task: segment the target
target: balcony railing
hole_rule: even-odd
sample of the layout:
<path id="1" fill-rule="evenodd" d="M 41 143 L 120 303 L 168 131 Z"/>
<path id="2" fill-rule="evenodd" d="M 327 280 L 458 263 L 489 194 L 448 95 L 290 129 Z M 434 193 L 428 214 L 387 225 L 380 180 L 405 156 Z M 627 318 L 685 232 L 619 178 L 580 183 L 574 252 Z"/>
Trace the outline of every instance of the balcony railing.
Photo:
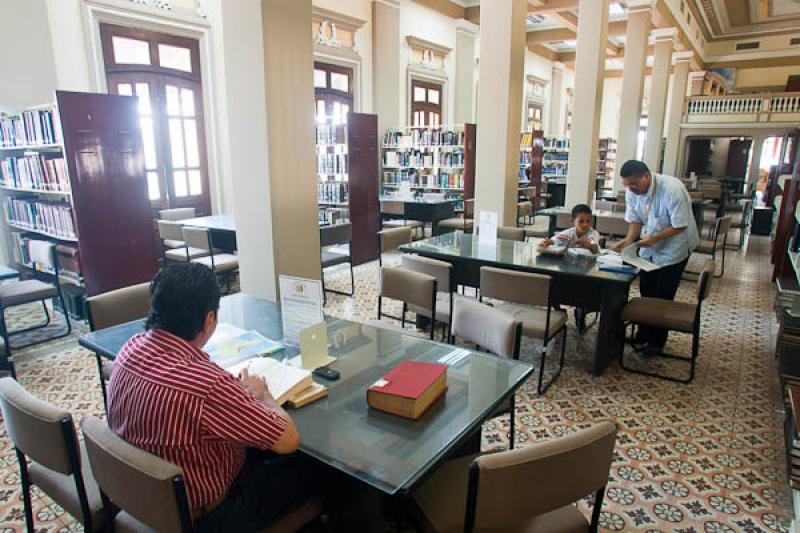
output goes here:
<path id="1" fill-rule="evenodd" d="M 689 124 L 737 123 L 795 123 L 800 122 L 800 92 L 795 93 L 773 93 L 720 96 L 703 96 L 687 98 L 684 113 L 684 123 Z"/>

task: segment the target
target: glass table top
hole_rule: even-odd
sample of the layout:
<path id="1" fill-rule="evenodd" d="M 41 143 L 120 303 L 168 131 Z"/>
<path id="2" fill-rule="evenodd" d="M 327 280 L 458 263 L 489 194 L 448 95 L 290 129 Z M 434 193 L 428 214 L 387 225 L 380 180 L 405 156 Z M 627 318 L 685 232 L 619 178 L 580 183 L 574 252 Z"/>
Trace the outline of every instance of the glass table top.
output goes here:
<path id="1" fill-rule="evenodd" d="M 233 215 L 220 214 L 222 215 L 213 215 L 182 220 L 181 223 L 184 225 L 199 227 L 222 231 L 229 231 L 236 232 L 236 226 Z"/>
<path id="2" fill-rule="evenodd" d="M 330 366 L 340 372 L 340 379 L 333 382 L 313 378 L 329 388 L 328 396 L 302 408 L 289 411 L 300 431 L 302 451 L 388 494 L 406 493 L 430 469 L 434 467 L 466 437 L 479 429 L 482 422 L 533 373 L 530 364 L 463 349 L 360 323 L 329 317 L 327 321 L 331 356 L 338 358 Z M 366 402 L 366 389 L 404 359 L 449 364 L 447 379 L 448 390 L 418 421 L 412 421 L 370 409 Z M 245 329 L 254 329 L 272 339 L 282 339 L 280 309 L 277 304 L 243 293 L 222 298 L 219 319 Z M 84 335 L 80 344 L 107 357 L 113 357 L 130 336 L 144 330 L 142 320 Z M 285 360 L 298 354 L 296 349 L 288 348 L 274 357 Z"/>
<path id="3" fill-rule="evenodd" d="M 599 270 L 594 257 L 578 257 L 567 254 L 556 256 L 539 253 L 536 249 L 536 243 L 498 239 L 495 246 L 481 245 L 473 235 L 457 231 L 400 246 L 400 250 L 407 253 L 416 253 L 445 260 L 451 259 L 474 260 L 486 265 L 501 268 L 513 268 L 553 275 L 565 275 L 595 278 L 604 281 L 630 283 L 634 275 Z"/>
<path id="4" fill-rule="evenodd" d="M 453 198 L 442 199 L 440 198 L 426 198 L 422 197 L 408 198 L 401 198 L 393 196 L 380 196 L 380 201 L 402 201 L 406 203 L 413 204 L 448 204 L 456 202 L 457 200 Z"/>

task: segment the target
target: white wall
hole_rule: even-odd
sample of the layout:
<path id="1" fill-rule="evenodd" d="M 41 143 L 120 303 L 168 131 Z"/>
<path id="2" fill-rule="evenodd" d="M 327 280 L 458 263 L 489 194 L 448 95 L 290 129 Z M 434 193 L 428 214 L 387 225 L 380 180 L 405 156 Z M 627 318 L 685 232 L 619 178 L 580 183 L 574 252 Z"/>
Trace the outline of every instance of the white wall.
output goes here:
<path id="1" fill-rule="evenodd" d="M 3 26 L 3 50 L 0 62 L 0 108 L 18 109 L 22 107 L 44 104 L 54 101 L 53 93 L 56 88 L 56 74 L 46 8 L 44 0 L 28 0 L 20 1 L 2 0 L 0 4 L 0 20 Z"/>
<path id="2" fill-rule="evenodd" d="M 604 84 L 600 127 L 599 132 L 599 138 L 610 137 L 616 139 L 618 135 L 621 105 L 622 82 L 622 78 L 610 77 L 606 77 Z"/>

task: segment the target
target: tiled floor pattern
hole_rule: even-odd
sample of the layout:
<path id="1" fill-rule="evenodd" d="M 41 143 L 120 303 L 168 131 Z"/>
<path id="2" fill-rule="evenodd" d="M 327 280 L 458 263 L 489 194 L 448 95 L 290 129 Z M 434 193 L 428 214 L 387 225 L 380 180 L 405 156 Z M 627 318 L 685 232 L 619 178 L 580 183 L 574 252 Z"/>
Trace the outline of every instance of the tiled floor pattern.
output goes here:
<path id="1" fill-rule="evenodd" d="M 769 241 L 753 238 L 747 252 L 730 252 L 725 278 L 717 282 L 704 307 L 701 350 L 695 382 L 686 386 L 624 372 L 614 362 L 602 377 L 593 378 L 589 373 L 595 330 L 581 336 L 570 326 L 565 371 L 544 397 L 537 397 L 534 383 L 526 384 L 518 395 L 516 441 L 521 445 L 557 437 L 600 419 L 615 419 L 620 428 L 601 524 L 605 531 L 747 532 L 787 531 L 790 516 L 789 493 L 785 483 L 781 396 L 772 355 L 776 325 L 772 308 L 774 299 L 768 257 Z M 19 352 L 18 372 L 20 381 L 40 397 L 72 411 L 77 420 L 103 411 L 93 356 L 78 346 L 75 340 L 82 328 L 70 337 Z M 24 530 L 16 457 L 3 427 L 0 423 L 0 533 Z M 356 267 L 356 298 L 328 295 L 327 313 L 358 320 L 375 319 L 377 264 Z M 66 513 L 36 490 L 35 512 L 37 531 L 71 531 L 80 529 Z M 482 442 L 485 450 L 504 448 L 507 442 L 508 418 L 486 423 Z M 19 308 L 12 312 L 12 329 L 38 321 L 40 309 Z M 673 353 L 689 354 L 690 338 L 673 336 L 667 348 Z M 330 287 L 349 285 L 349 275 L 344 271 L 330 273 L 326 278 Z M 537 363 L 538 344 L 525 342 L 522 358 Z M 685 281 L 678 297 L 689 302 L 694 298 L 694 283 Z M 666 371 L 681 371 L 682 367 L 669 364 Z M 590 514 L 588 502 L 581 502 L 581 509 Z"/>

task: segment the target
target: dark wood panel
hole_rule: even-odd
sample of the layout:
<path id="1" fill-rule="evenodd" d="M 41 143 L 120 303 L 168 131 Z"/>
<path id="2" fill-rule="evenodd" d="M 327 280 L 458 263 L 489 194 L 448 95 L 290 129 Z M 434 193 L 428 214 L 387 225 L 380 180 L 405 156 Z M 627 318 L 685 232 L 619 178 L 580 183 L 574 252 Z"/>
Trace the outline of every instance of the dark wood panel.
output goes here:
<path id="1" fill-rule="evenodd" d="M 58 91 L 56 95 L 61 121 L 72 192 L 76 227 L 88 296 L 150 280 L 157 269 L 156 251 L 152 238 L 152 224 L 144 168 L 144 158 L 135 97 Z"/>
<path id="2" fill-rule="evenodd" d="M 774 267 L 773 282 L 777 277 L 794 279 L 795 275 L 788 253 L 789 243 L 794 233 L 795 227 L 795 211 L 797 203 L 800 198 L 800 160 L 795 152 L 794 165 L 791 180 L 786 182 L 777 223 L 772 252 Z"/>
<path id="3" fill-rule="evenodd" d="M 544 136 L 543 131 L 533 131 L 531 137 L 531 163 L 529 167 L 530 171 L 530 186 L 536 187 L 536 195 L 534 201 L 534 211 L 540 210 L 542 187 L 542 173 L 544 150 Z"/>
<path id="4" fill-rule="evenodd" d="M 350 218 L 353 229 L 352 258 L 355 265 L 378 259 L 377 233 L 380 228 L 379 201 L 379 165 L 377 115 L 354 113 L 350 113 L 348 121 L 349 179 L 349 202 Z"/>
<path id="5" fill-rule="evenodd" d="M 731 139 L 729 146 L 725 174 L 726 177 L 746 178 L 746 174 L 750 156 L 750 151 L 752 144 L 752 139 L 746 139 L 742 140 L 738 139 Z"/>
<path id="6" fill-rule="evenodd" d="M 475 171 L 477 143 L 477 127 L 475 124 L 465 123 L 465 132 L 464 177 L 464 199 L 473 199 L 475 192 Z"/>

